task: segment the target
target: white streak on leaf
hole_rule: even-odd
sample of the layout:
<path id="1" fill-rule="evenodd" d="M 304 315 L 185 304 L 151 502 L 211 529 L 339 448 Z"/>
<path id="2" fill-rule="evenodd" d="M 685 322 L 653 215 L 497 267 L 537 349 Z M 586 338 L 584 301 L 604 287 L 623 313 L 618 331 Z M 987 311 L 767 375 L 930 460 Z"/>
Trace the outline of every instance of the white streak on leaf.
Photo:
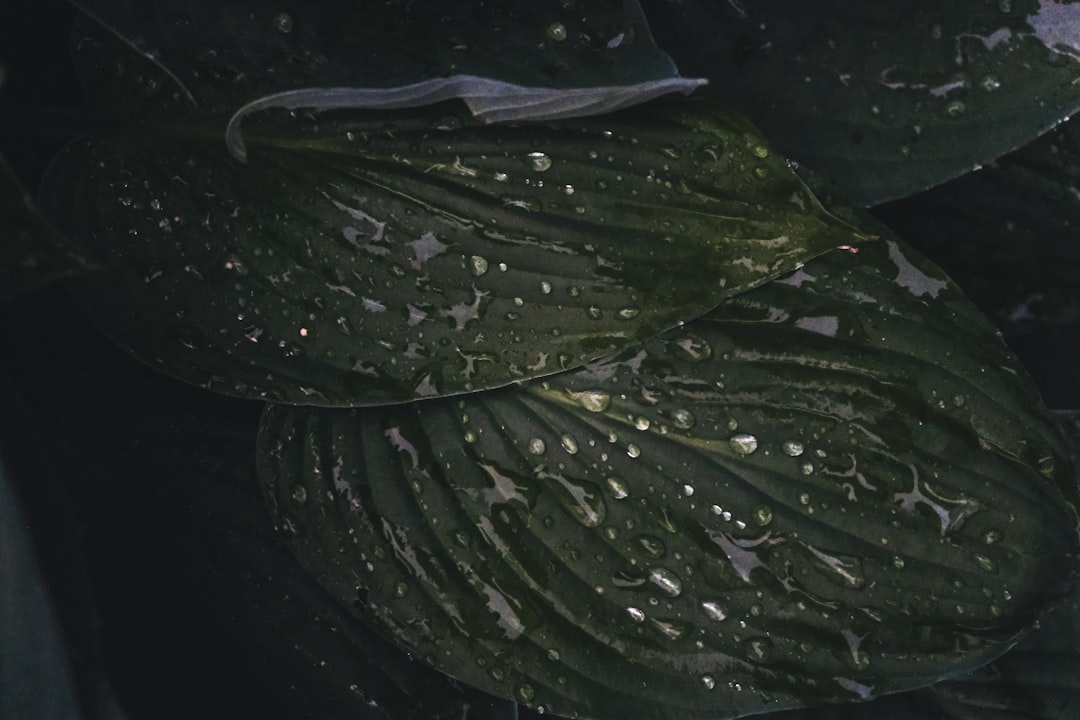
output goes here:
<path id="1" fill-rule="evenodd" d="M 245 104 L 230 118 L 225 134 L 225 142 L 230 153 L 239 161 L 246 162 L 247 155 L 241 132 L 241 121 L 248 114 L 273 108 L 330 110 L 335 109 L 390 109 L 415 107 L 461 98 L 475 117 L 487 122 L 546 120 L 602 114 L 647 101 L 670 92 L 688 93 L 705 84 L 707 80 L 683 78 L 675 76 L 628 85 L 603 86 L 584 88 L 553 88 L 524 86 L 493 79 L 464 74 L 432 79 L 401 86 L 381 88 L 357 87 L 301 88 L 267 95 Z"/>

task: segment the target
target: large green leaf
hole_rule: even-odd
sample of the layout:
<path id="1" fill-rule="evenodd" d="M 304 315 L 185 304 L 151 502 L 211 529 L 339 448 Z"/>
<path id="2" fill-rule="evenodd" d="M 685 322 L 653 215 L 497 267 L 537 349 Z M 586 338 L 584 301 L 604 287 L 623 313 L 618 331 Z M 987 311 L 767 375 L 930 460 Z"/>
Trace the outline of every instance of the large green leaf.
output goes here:
<path id="1" fill-rule="evenodd" d="M 1015 359 L 951 282 L 895 239 L 817 258 L 793 274 L 729 300 L 704 317 L 607 360 L 520 387 L 384 409 L 334 410 L 269 406 L 260 429 L 259 468 L 276 521 L 305 567 L 337 597 L 424 660 L 472 684 L 548 711 L 594 717 L 721 717 L 870 697 L 923 685 L 985 662 L 1005 650 L 1072 581 L 1076 547 L 1077 479 L 1065 448 Z"/>
<path id="2" fill-rule="evenodd" d="M 726 298 L 764 282 L 835 246 L 855 243 L 865 236 L 828 213 L 750 125 L 705 103 L 663 103 L 603 118 L 514 126 L 480 126 L 451 104 L 399 114 L 336 112 L 314 118 L 267 112 L 246 121 L 250 163 L 238 164 L 225 152 L 220 125 L 148 126 L 128 137 L 75 142 L 55 161 L 46 180 L 45 202 L 72 237 L 110 272 L 78 284 L 77 292 L 94 317 L 119 342 L 149 364 L 198 385 L 241 396 L 323 405 L 386 403 L 492 387 L 575 367 L 704 313 Z M 88 67 L 113 67 L 116 49 L 105 35 L 81 46 Z M 125 66 L 133 85 L 145 82 L 146 65 Z"/>
<path id="3" fill-rule="evenodd" d="M 753 120 L 778 147 L 833 182 L 852 198 L 868 205 L 920 191 L 960 175 L 1026 143 L 1080 107 L 1076 86 L 1080 73 L 1080 4 L 1055 0 L 1009 0 L 957 3 L 918 0 L 899 3 L 876 3 L 830 0 L 730 2 L 650 0 L 644 4 L 660 45 L 667 48 L 685 74 L 711 78 L 710 91 Z"/>

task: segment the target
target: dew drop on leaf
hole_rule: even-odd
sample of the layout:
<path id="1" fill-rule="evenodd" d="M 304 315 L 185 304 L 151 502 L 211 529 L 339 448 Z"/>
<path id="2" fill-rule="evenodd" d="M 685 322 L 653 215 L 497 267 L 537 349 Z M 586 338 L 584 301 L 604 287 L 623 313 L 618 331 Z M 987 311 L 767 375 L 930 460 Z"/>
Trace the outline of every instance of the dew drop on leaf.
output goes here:
<path id="1" fill-rule="evenodd" d="M 745 433 L 740 433 L 732 436 L 729 440 L 729 445 L 734 452 L 740 455 L 749 455 L 756 451 L 758 444 L 757 438 L 753 435 Z"/>
<path id="2" fill-rule="evenodd" d="M 688 410 L 682 408 L 678 408 L 671 412 L 673 425 L 678 429 L 687 430 L 693 427 L 696 422 L 695 416 Z"/>
<path id="3" fill-rule="evenodd" d="M 703 601 L 701 606 L 707 616 L 711 619 L 718 622 L 725 620 L 727 616 L 726 612 L 715 601 Z"/>
<path id="4" fill-rule="evenodd" d="M 782 445 L 782 451 L 787 455 L 793 457 L 797 457 L 803 454 L 804 450 L 803 444 L 797 441 L 790 440 L 784 442 Z"/>
<path id="5" fill-rule="evenodd" d="M 302 505 L 305 504 L 308 497 L 307 489 L 301 485 L 295 485 L 292 489 L 290 496 L 293 502 L 298 505 Z"/>
<path id="6" fill-rule="evenodd" d="M 624 481 L 617 477 L 608 477 L 607 482 L 608 486 L 611 491 L 614 498 L 620 500 L 626 498 L 629 494 L 628 489 Z"/>
<path id="7" fill-rule="evenodd" d="M 683 587 L 681 579 L 668 569 L 659 567 L 650 568 L 648 575 L 648 580 L 654 585 L 671 598 L 677 597 L 681 594 Z"/>
<path id="8" fill-rule="evenodd" d="M 583 408 L 591 412 L 598 413 L 604 412 L 609 406 L 611 401 L 611 396 L 607 393 L 596 390 L 576 392 L 570 392 L 571 397 Z"/>
<path id="9" fill-rule="evenodd" d="M 550 157 L 544 153 L 538 151 L 527 154 L 532 169 L 538 172 L 543 172 L 549 169 L 552 165 L 552 161 Z"/>
<path id="10" fill-rule="evenodd" d="M 470 269 L 473 275 L 477 277 L 484 275 L 489 270 L 489 262 L 483 257 L 478 255 L 474 255 L 469 258 Z"/>

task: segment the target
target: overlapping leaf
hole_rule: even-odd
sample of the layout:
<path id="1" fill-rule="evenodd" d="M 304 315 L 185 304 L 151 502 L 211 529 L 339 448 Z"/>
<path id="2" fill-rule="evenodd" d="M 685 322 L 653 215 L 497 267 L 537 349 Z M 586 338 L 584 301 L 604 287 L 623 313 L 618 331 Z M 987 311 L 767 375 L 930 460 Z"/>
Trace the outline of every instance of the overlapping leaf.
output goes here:
<path id="1" fill-rule="evenodd" d="M 704 313 L 723 299 L 766 281 L 835 246 L 860 241 L 861 234 L 823 210 L 803 184 L 748 124 L 709 105 L 683 104 L 551 125 L 483 126 L 457 118 L 453 105 L 399 114 L 328 113 L 316 119 L 270 114 L 246 125 L 250 164 L 238 164 L 225 153 L 218 125 L 208 136 L 195 126 L 145 129 L 136 137 L 75 142 L 54 163 L 47 181 L 46 202 L 81 248 L 110 267 L 108 275 L 80 284 L 79 295 L 101 324 L 123 345 L 152 365 L 201 386 L 248 397 L 324 405 L 387 403 L 487 388 L 575 367 Z M 82 47 L 90 54 L 107 45 L 105 37 Z M 95 64 L 109 66 L 108 50 Z"/>
<path id="2" fill-rule="evenodd" d="M 577 0 L 570 6 L 562 0 L 538 0 L 528 3 L 371 1 L 333 0 L 277 6 L 253 0 L 190 0 L 184 3 L 119 0 L 73 0 L 75 4 L 165 73 L 188 101 L 206 111 L 226 111 L 264 95 L 303 87 L 388 86 L 456 73 L 471 74 L 529 86 L 561 88 L 632 84 L 676 75 L 673 62 L 654 42 L 637 0 Z"/>
<path id="3" fill-rule="evenodd" d="M 790 276 L 728 301 L 705 317 L 600 363 L 515 388 L 393 408 L 344 411 L 269 407 L 260 433 L 260 470 L 276 520 L 307 569 L 342 602 L 359 602 L 361 614 L 426 661 L 467 682 L 551 712 L 596 717 L 720 717 L 874 696 L 926 684 L 989 660 L 1025 630 L 1048 600 L 1068 592 L 1075 560 L 1076 472 L 1028 381 L 990 328 L 940 272 L 893 240 L 817 259 Z"/>
<path id="4" fill-rule="evenodd" d="M 1080 124 L 1071 121 L 1061 125 L 1023 149 L 1002 158 L 993 165 L 922 194 L 875 209 L 875 214 L 942 266 L 1005 334 L 1012 347 L 1020 354 L 1051 408 L 1080 409 L 1080 378 L 1074 360 L 1080 348 L 1080 242 L 1075 231 L 1080 222 Z"/>
<path id="5" fill-rule="evenodd" d="M 1051 0 L 1006 0 L 975 3 L 904 2 L 870 4 L 841 0 L 726 2 L 692 0 L 676 3 L 654 0 L 644 3 L 660 44 L 669 50 L 685 74 L 711 78 L 709 90 L 748 116 L 785 152 L 813 168 L 855 200 L 867 205 L 914 193 L 960 175 L 1026 143 L 1080 107 L 1075 85 L 1080 73 L 1080 4 Z"/>

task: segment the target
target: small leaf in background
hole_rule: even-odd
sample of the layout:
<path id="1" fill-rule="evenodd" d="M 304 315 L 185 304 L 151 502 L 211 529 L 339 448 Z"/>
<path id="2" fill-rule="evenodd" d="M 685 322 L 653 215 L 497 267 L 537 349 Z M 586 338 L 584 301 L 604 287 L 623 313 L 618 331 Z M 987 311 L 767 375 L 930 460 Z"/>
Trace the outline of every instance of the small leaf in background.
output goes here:
<path id="1" fill-rule="evenodd" d="M 38 210 L 2 156 L 0 156 L 0 302 L 10 301 L 16 295 L 33 289 L 44 284 L 92 270 L 95 266 L 73 251 L 54 227 Z"/>
<path id="2" fill-rule="evenodd" d="M 459 120 L 453 105 L 398 114 L 341 112 L 306 118 L 268 112 L 249 119 L 245 132 L 252 160 L 244 166 L 227 155 L 220 131 L 201 133 L 199 123 L 143 130 L 160 136 L 73 142 L 57 159 L 46 178 L 44 199 L 75 241 L 109 268 L 108 274 L 79 284 L 77 292 L 89 311 L 118 342 L 148 363 L 187 381 L 228 394 L 316 405 L 357 405 L 394 402 L 494 387 L 578 366 L 708 311 L 723 299 L 766 281 L 833 247 L 855 243 L 865 237 L 827 212 L 750 125 L 707 104 L 662 104 L 608 117 L 539 125 L 487 126 Z M 108 35 L 83 45 L 88 66 L 112 66 Z"/>
<path id="3" fill-rule="evenodd" d="M 1069 592 L 1076 559 L 1076 476 L 1067 451 L 1029 382 L 989 326 L 945 276 L 894 239 L 815 259 L 795 273 L 727 301 L 708 315 L 610 359 L 519 387 L 394 408 L 339 411 L 269 406 L 260 431 L 259 469 L 276 522 L 305 567 L 341 602 L 349 603 L 425 661 L 480 688 L 549 712 L 596 717 L 717 717 L 868 698 L 916 687 L 976 666 L 1005 651 L 1051 601 Z"/>
<path id="4" fill-rule="evenodd" d="M 874 209 L 875 215 L 942 266 L 998 327 L 1029 369 L 1049 406 L 1058 409 L 1080 409 L 1080 379 L 1075 360 L 1080 349 L 1080 246 L 1077 236 L 1080 213 L 1080 125 L 1068 121 L 1019 151 L 998 159 L 994 164 L 922 194 Z"/>
<path id="5" fill-rule="evenodd" d="M 644 5 L 660 46 L 667 48 L 685 75 L 711 78 L 707 90 L 750 118 L 784 152 L 813 169 L 864 206 L 915 193 L 951 179 L 1020 146 L 1080 108 L 1076 85 L 1080 71 L 1080 4 L 1043 0 L 1010 0 L 976 3 L 905 2 L 872 4 L 839 0 L 727 2 L 649 0 Z"/>

